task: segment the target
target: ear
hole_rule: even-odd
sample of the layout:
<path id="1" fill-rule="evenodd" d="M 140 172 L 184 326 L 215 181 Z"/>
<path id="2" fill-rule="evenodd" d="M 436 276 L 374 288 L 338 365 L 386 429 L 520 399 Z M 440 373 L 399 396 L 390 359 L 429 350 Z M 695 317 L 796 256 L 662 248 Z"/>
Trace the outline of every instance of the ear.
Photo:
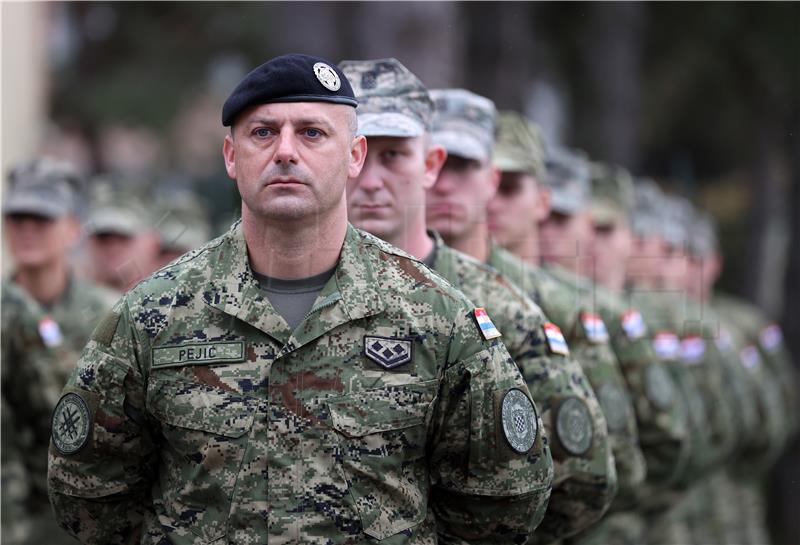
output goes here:
<path id="1" fill-rule="evenodd" d="M 500 170 L 492 165 L 490 168 L 491 170 L 489 177 L 489 193 L 488 198 L 490 199 L 494 197 L 498 189 L 502 174 L 501 174 Z"/>
<path id="2" fill-rule="evenodd" d="M 80 238 L 82 230 L 81 224 L 77 217 L 71 216 L 65 219 L 64 240 L 64 244 L 69 250 L 76 246 Z"/>
<path id="3" fill-rule="evenodd" d="M 356 178 L 360 174 L 367 156 L 367 139 L 362 135 L 358 135 L 352 141 L 350 153 L 350 162 L 348 168 L 348 178 Z"/>
<path id="4" fill-rule="evenodd" d="M 544 222 L 549 216 L 551 211 L 551 193 L 549 188 L 543 186 L 537 182 L 537 200 L 535 210 L 535 218 L 538 223 Z"/>
<path id="5" fill-rule="evenodd" d="M 228 175 L 231 179 L 236 180 L 235 151 L 235 149 L 232 134 L 225 135 L 223 146 L 223 155 L 225 162 L 225 167 Z"/>
<path id="6" fill-rule="evenodd" d="M 425 174 L 423 184 L 423 188 L 427 190 L 432 188 L 435 184 L 438 178 L 440 172 L 447 159 L 447 152 L 443 146 L 439 145 L 431 145 L 425 153 Z"/>

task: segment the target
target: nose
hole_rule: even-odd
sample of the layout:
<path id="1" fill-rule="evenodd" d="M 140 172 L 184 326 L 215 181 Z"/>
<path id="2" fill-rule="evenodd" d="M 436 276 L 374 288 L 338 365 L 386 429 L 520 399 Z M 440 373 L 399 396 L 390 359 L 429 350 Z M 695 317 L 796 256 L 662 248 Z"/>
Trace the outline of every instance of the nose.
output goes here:
<path id="1" fill-rule="evenodd" d="M 429 191 L 436 194 L 447 194 L 451 192 L 454 186 L 455 178 L 449 173 L 443 169 L 439 174 L 437 180 L 433 186 Z"/>
<path id="2" fill-rule="evenodd" d="M 281 164 L 285 165 L 290 164 L 297 165 L 299 158 L 297 148 L 296 135 L 290 130 L 282 130 L 279 136 L 278 145 L 274 158 L 276 164 Z"/>
<path id="3" fill-rule="evenodd" d="M 379 166 L 376 161 L 375 162 L 369 154 L 357 179 L 358 181 L 357 187 L 366 192 L 375 192 L 385 187 Z"/>

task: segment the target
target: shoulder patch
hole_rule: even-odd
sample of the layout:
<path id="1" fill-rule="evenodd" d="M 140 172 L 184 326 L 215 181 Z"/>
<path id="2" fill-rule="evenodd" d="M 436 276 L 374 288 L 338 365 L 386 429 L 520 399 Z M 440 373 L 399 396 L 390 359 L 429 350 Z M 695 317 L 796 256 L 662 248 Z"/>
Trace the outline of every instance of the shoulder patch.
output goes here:
<path id="1" fill-rule="evenodd" d="M 588 312 L 582 312 L 580 318 L 585 334 L 588 340 L 593 343 L 605 343 L 610 339 L 605 325 L 601 317 L 596 314 Z"/>
<path id="2" fill-rule="evenodd" d="M 591 447 L 593 439 L 593 422 L 589 409 L 583 401 L 576 397 L 569 397 L 559 405 L 556 417 L 556 434 L 563 448 L 572 455 L 580 456 L 588 452 Z"/>
<path id="3" fill-rule="evenodd" d="M 559 327 L 549 321 L 543 325 L 544 333 L 551 353 L 563 355 L 569 355 L 569 349 L 566 341 Z"/>
<path id="4" fill-rule="evenodd" d="M 485 340 L 489 340 L 500 337 L 502 335 L 493 323 L 485 309 L 480 307 L 474 309 L 473 314 L 481 333 Z"/>
<path id="5" fill-rule="evenodd" d="M 45 316 L 38 322 L 38 331 L 43 342 L 46 346 L 51 348 L 61 345 L 63 341 L 63 335 L 57 322 L 51 316 Z"/>
<path id="6" fill-rule="evenodd" d="M 110 347 L 114 337 L 121 315 L 119 312 L 109 311 L 96 327 L 90 338 L 99 344 Z"/>
<path id="7" fill-rule="evenodd" d="M 658 408 L 665 411 L 671 407 L 675 398 L 675 387 L 671 376 L 662 363 L 652 363 L 644 370 L 644 385 L 645 393 L 650 402 Z"/>
<path id="8" fill-rule="evenodd" d="M 742 364 L 748 371 L 753 372 L 761 365 L 761 357 L 756 347 L 752 345 L 748 345 L 740 351 L 740 359 Z"/>
<path id="9" fill-rule="evenodd" d="M 630 309 L 621 316 L 620 320 L 621 326 L 626 335 L 629 340 L 636 340 L 645 336 L 647 332 L 646 324 L 640 312 L 635 309 Z"/>
<path id="10" fill-rule="evenodd" d="M 538 431 L 537 414 L 533 403 L 525 393 L 516 387 L 507 391 L 501 402 L 501 418 L 503 433 L 510 447 L 516 452 L 523 454 L 529 451 L 534 444 Z"/>
<path id="11" fill-rule="evenodd" d="M 732 337 L 730 333 L 727 329 L 721 328 L 715 340 L 716 345 L 718 350 L 722 353 L 726 353 L 730 351 L 733 347 L 733 342 Z"/>
<path id="12" fill-rule="evenodd" d="M 700 335 L 690 335 L 682 339 L 680 343 L 680 355 L 684 364 L 689 365 L 695 365 L 701 362 L 705 354 L 706 348 L 705 340 Z"/>
<path id="13" fill-rule="evenodd" d="M 62 395 L 53 412 L 51 427 L 52 442 L 57 451 L 64 455 L 74 454 L 81 450 L 89 441 L 93 426 L 93 415 L 89 403 L 81 393 L 71 391 Z"/>
<path id="14" fill-rule="evenodd" d="M 776 324 L 770 324 L 762 329 L 759 335 L 759 340 L 763 349 L 771 353 L 776 351 L 781 345 L 783 341 L 783 336 L 781 328 Z"/>
<path id="15" fill-rule="evenodd" d="M 680 352 L 680 341 L 676 334 L 670 331 L 658 331 L 653 339 L 653 348 L 657 355 L 662 359 L 673 359 L 678 357 Z"/>

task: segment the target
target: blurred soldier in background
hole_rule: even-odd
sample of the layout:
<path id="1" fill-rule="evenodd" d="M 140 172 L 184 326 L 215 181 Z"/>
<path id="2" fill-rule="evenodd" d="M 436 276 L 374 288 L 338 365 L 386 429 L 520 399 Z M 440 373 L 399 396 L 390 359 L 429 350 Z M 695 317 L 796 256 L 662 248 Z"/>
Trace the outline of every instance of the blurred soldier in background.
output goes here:
<path id="1" fill-rule="evenodd" d="M 14 264 L 10 277 L 3 280 L 2 295 L 2 386 L 4 407 L 11 415 L 4 415 L 4 440 L 22 456 L 16 464 L 27 473 L 26 494 L 8 513 L 24 512 L 27 519 L 13 521 L 28 526 L 22 543 L 53 543 L 65 537 L 55 524 L 47 499 L 46 486 L 46 468 L 49 439 L 49 417 L 69 374 L 76 364 L 79 354 L 99 320 L 111 307 L 117 298 L 116 293 L 76 278 L 69 264 L 69 254 L 77 242 L 80 230 L 77 212 L 83 181 L 68 164 L 48 158 L 39 158 L 17 166 L 10 173 L 3 206 L 5 238 Z"/>
<path id="2" fill-rule="evenodd" d="M 160 268 L 166 265 L 184 253 L 199 247 L 211 238 L 211 229 L 206 208 L 203 202 L 193 192 L 184 190 L 170 190 L 158 199 L 161 211 L 161 217 L 157 223 L 157 230 L 159 237 L 159 252 L 155 260 L 154 268 Z"/>
<path id="3" fill-rule="evenodd" d="M 492 164 L 494 140 L 495 110 L 493 103 L 487 99 L 463 90 L 441 90 L 431 92 L 436 104 L 433 127 L 433 141 L 447 148 L 448 158 L 434 185 L 427 193 L 427 216 L 429 226 L 437 230 L 448 245 L 490 265 L 493 251 L 487 224 L 487 204 L 495 193 L 500 174 Z M 608 427 L 600 431 L 590 418 L 594 407 L 568 397 L 553 406 L 552 441 L 556 472 L 556 483 L 545 519 L 534 537 L 533 543 L 550 543 L 577 533 L 600 518 L 611 503 L 616 487 L 612 488 L 610 476 L 617 473 L 612 459 L 603 456 L 602 443 L 592 444 L 601 437 L 606 438 Z M 546 324 L 545 329 L 548 350 L 552 357 L 571 355 L 559 326 L 563 326 L 558 317 L 564 299 L 554 291 L 537 291 L 543 286 L 536 280 L 536 301 L 554 322 Z M 630 422 L 622 410 L 622 428 L 628 431 Z M 500 270 L 514 280 L 515 271 Z M 630 476 L 626 469 L 621 477 L 627 482 Z M 530 294 L 530 286 L 517 284 Z"/>
<path id="4" fill-rule="evenodd" d="M 144 201 L 131 184 L 126 187 L 104 180 L 96 180 L 92 188 L 89 215 L 86 225 L 88 236 L 88 257 L 83 273 L 95 281 L 119 291 L 124 292 L 156 269 L 159 246 L 159 237 L 154 227 L 156 223 L 150 210 L 145 206 Z"/>

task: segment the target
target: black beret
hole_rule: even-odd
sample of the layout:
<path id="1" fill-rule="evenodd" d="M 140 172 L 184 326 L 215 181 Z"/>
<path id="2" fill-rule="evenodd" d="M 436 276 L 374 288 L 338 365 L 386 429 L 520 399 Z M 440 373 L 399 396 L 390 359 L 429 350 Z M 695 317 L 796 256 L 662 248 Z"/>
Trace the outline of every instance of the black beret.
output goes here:
<path id="1" fill-rule="evenodd" d="M 258 67 L 245 76 L 233 91 L 224 104 L 222 114 L 222 126 L 230 126 L 238 114 L 251 105 L 258 104 L 289 102 L 325 102 L 343 104 L 356 107 L 357 103 L 349 81 L 336 65 L 318 57 L 300 54 L 288 54 L 274 58 Z"/>

